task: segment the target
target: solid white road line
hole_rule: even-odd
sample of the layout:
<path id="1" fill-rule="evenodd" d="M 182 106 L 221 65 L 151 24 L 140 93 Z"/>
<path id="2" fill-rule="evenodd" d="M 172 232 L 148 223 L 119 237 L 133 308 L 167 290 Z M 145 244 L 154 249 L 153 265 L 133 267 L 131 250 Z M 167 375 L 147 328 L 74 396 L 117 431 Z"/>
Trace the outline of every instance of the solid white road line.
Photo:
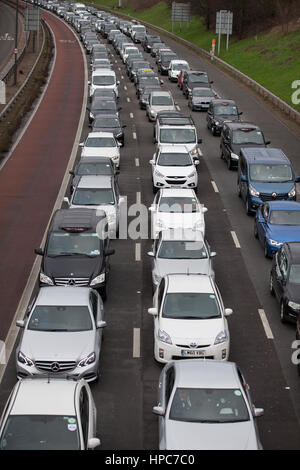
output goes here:
<path id="1" fill-rule="evenodd" d="M 234 243 L 236 247 L 237 248 L 241 248 L 238 238 L 235 232 L 233 231 L 231 231 L 231 233 Z"/>
<path id="2" fill-rule="evenodd" d="M 262 309 L 258 309 L 258 312 L 260 316 L 265 332 L 266 335 L 268 339 L 274 339 L 274 337 L 268 321 L 264 310 Z"/>
<path id="3" fill-rule="evenodd" d="M 137 261 L 141 261 L 141 245 L 140 243 L 136 243 L 135 248 L 135 260 Z"/>
<path id="4" fill-rule="evenodd" d="M 211 183 L 215 192 L 218 193 L 219 193 L 219 191 L 216 183 L 214 182 L 216 181 L 211 181 Z"/>
<path id="5" fill-rule="evenodd" d="M 139 358 L 140 356 L 140 328 L 134 328 L 133 331 L 133 358 Z"/>

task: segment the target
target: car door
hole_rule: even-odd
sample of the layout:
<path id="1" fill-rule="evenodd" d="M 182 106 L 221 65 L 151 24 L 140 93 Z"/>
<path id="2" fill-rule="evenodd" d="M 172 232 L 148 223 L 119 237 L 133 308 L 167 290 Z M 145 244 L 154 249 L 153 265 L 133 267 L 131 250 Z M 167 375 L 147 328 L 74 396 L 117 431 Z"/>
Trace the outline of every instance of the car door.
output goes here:
<path id="1" fill-rule="evenodd" d="M 208 109 L 206 117 L 207 122 L 207 126 L 210 130 L 211 126 L 213 113 L 213 108 L 212 103 L 210 103 Z"/>
<path id="2" fill-rule="evenodd" d="M 258 219 L 257 228 L 258 237 L 261 243 L 264 244 L 266 233 L 267 226 L 269 215 L 270 210 L 269 205 L 265 203 L 261 206 L 259 208 L 257 212 Z"/>
<path id="3" fill-rule="evenodd" d="M 229 128 L 225 126 L 224 129 L 224 136 L 222 140 L 223 148 L 223 152 L 225 160 L 230 161 L 231 157 L 231 139 L 232 141 L 231 133 Z"/>
<path id="4" fill-rule="evenodd" d="M 288 262 L 284 247 L 281 247 L 280 251 L 279 249 L 275 257 L 275 266 L 274 279 L 273 286 L 275 294 L 278 300 L 281 301 L 282 296 L 284 291 L 284 287 L 286 282 L 288 269 Z"/>
<path id="5" fill-rule="evenodd" d="M 240 171 L 240 189 L 241 197 L 245 202 L 248 196 L 248 172 L 247 170 L 248 166 L 246 160 L 243 158 L 241 158 Z M 245 181 L 243 181 L 243 176 L 245 179 Z"/>

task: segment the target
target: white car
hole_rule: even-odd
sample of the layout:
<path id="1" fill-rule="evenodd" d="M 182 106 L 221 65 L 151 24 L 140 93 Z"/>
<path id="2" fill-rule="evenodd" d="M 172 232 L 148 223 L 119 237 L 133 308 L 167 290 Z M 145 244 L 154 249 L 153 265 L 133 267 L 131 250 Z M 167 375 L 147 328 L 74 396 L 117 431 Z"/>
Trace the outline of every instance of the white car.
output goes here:
<path id="1" fill-rule="evenodd" d="M 168 230 L 159 232 L 158 238 L 154 240 L 152 251 L 148 252 L 148 256 L 152 257 L 152 275 L 153 291 L 155 289 L 163 277 L 168 274 L 189 274 L 196 273 L 208 274 L 214 277 L 213 263 L 212 259 L 216 256 L 216 252 L 210 250 L 210 247 L 199 230 L 185 230 L 184 234 L 176 234 L 176 230 Z"/>
<path id="2" fill-rule="evenodd" d="M 149 161 L 152 167 L 152 174 L 153 190 L 155 194 L 160 188 L 193 188 L 197 193 L 198 177 L 196 166 L 199 162 L 198 158 L 192 158 L 191 155 L 186 147 L 173 145 L 161 145 L 153 156 L 153 159 Z"/>
<path id="3" fill-rule="evenodd" d="M 120 196 L 118 186 L 114 177 L 107 175 L 92 175 L 88 176 L 82 176 L 75 188 L 70 200 L 65 196 L 64 201 L 68 203 L 70 209 L 80 209 L 84 208 L 104 211 L 107 217 L 108 225 L 109 237 L 115 237 L 118 233 L 120 213 L 120 206 L 124 203 L 125 199 Z"/>
<path id="4" fill-rule="evenodd" d="M 82 450 L 93 449 L 100 445 L 100 439 L 96 437 L 96 426 L 97 412 L 90 388 L 86 381 L 82 379 L 78 381 L 45 377 L 39 378 L 28 378 L 18 381 L 12 391 L 4 409 L 0 423 L 0 450 Z"/>
<path id="5" fill-rule="evenodd" d="M 149 97 L 149 101 L 146 106 L 146 113 L 150 122 L 154 122 L 156 119 L 158 111 L 176 111 L 176 105 L 173 99 L 171 92 L 167 91 L 152 91 Z"/>
<path id="6" fill-rule="evenodd" d="M 229 346 L 230 342 L 229 331 L 226 317 L 232 314 L 232 310 L 224 308 L 220 293 L 211 276 L 203 274 L 171 274 L 162 278 L 155 292 L 153 299 L 154 307 L 148 309 L 149 314 L 154 315 L 154 356 L 157 361 L 166 363 L 174 359 L 187 358 L 203 358 L 219 360 L 227 360 L 229 355 Z"/>
<path id="7" fill-rule="evenodd" d="M 95 89 L 99 88 L 112 89 L 115 93 L 118 98 L 118 89 L 119 81 L 116 80 L 116 75 L 114 71 L 108 68 L 106 69 L 97 69 L 92 72 L 91 81 L 88 82 L 89 86 L 89 95 L 90 99 L 92 98 L 94 93 Z"/>
<path id="8" fill-rule="evenodd" d="M 182 69 L 189 70 L 190 68 L 188 62 L 179 59 L 175 59 L 170 62 L 170 63 L 168 71 L 168 77 L 170 81 L 178 82 L 177 81 L 178 76 Z"/>
<path id="9" fill-rule="evenodd" d="M 135 46 L 133 45 L 129 45 L 131 46 L 127 46 L 122 49 L 120 55 L 124 64 L 125 64 L 127 57 L 132 54 L 138 54 L 140 53 L 139 49 Z"/>
<path id="10" fill-rule="evenodd" d="M 168 188 L 159 190 L 154 199 L 153 203 L 148 210 L 152 213 L 151 221 L 152 229 L 152 238 L 156 239 L 161 230 L 176 229 L 178 234 L 184 234 L 185 229 L 193 229 L 201 231 L 204 236 L 205 232 L 205 224 L 204 215 L 207 210 L 198 200 L 193 189 L 174 189 Z"/>
<path id="11" fill-rule="evenodd" d="M 85 142 L 81 142 L 78 146 L 82 147 L 81 157 L 93 157 L 106 156 L 110 157 L 118 169 L 120 166 L 120 148 L 121 144 L 116 140 L 112 132 L 90 132 Z"/>

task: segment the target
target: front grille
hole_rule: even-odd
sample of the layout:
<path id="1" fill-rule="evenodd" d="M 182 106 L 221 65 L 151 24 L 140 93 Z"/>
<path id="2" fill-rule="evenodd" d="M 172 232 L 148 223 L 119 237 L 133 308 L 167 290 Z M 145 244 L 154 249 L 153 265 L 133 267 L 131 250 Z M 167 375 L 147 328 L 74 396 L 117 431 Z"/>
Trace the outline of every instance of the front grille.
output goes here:
<path id="1" fill-rule="evenodd" d="M 181 185 L 185 183 L 187 181 L 185 180 L 180 180 L 174 179 L 170 180 L 166 179 L 166 182 L 167 184 L 176 185 L 176 184 Z"/>
<path id="2" fill-rule="evenodd" d="M 195 347 L 192 348 L 190 345 L 184 344 L 185 345 L 180 344 L 176 344 L 176 346 L 181 348 L 188 349 L 199 349 L 206 348 L 210 346 L 210 344 L 204 345 L 199 345 Z"/>
<path id="3" fill-rule="evenodd" d="M 260 199 L 265 202 L 265 201 L 280 200 L 287 200 L 288 198 L 288 194 L 277 194 L 274 198 L 273 195 L 269 193 L 269 194 L 260 193 Z"/>
<path id="4" fill-rule="evenodd" d="M 71 370 L 75 368 L 77 364 L 76 361 L 35 361 L 35 365 L 38 369 L 54 373 L 67 371 Z"/>
<path id="5" fill-rule="evenodd" d="M 55 285 L 60 286 L 80 286 L 78 287 L 88 286 L 89 284 L 89 278 L 54 278 L 55 282 Z"/>

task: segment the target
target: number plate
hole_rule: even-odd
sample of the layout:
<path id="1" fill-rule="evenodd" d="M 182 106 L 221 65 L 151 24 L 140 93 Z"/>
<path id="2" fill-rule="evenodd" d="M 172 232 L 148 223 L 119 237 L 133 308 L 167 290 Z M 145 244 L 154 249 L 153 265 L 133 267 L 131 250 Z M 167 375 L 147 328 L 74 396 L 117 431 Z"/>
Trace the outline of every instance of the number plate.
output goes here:
<path id="1" fill-rule="evenodd" d="M 185 356 L 183 357 L 189 356 L 193 357 L 196 356 L 203 356 L 205 354 L 205 350 L 181 350 L 181 356 Z"/>

